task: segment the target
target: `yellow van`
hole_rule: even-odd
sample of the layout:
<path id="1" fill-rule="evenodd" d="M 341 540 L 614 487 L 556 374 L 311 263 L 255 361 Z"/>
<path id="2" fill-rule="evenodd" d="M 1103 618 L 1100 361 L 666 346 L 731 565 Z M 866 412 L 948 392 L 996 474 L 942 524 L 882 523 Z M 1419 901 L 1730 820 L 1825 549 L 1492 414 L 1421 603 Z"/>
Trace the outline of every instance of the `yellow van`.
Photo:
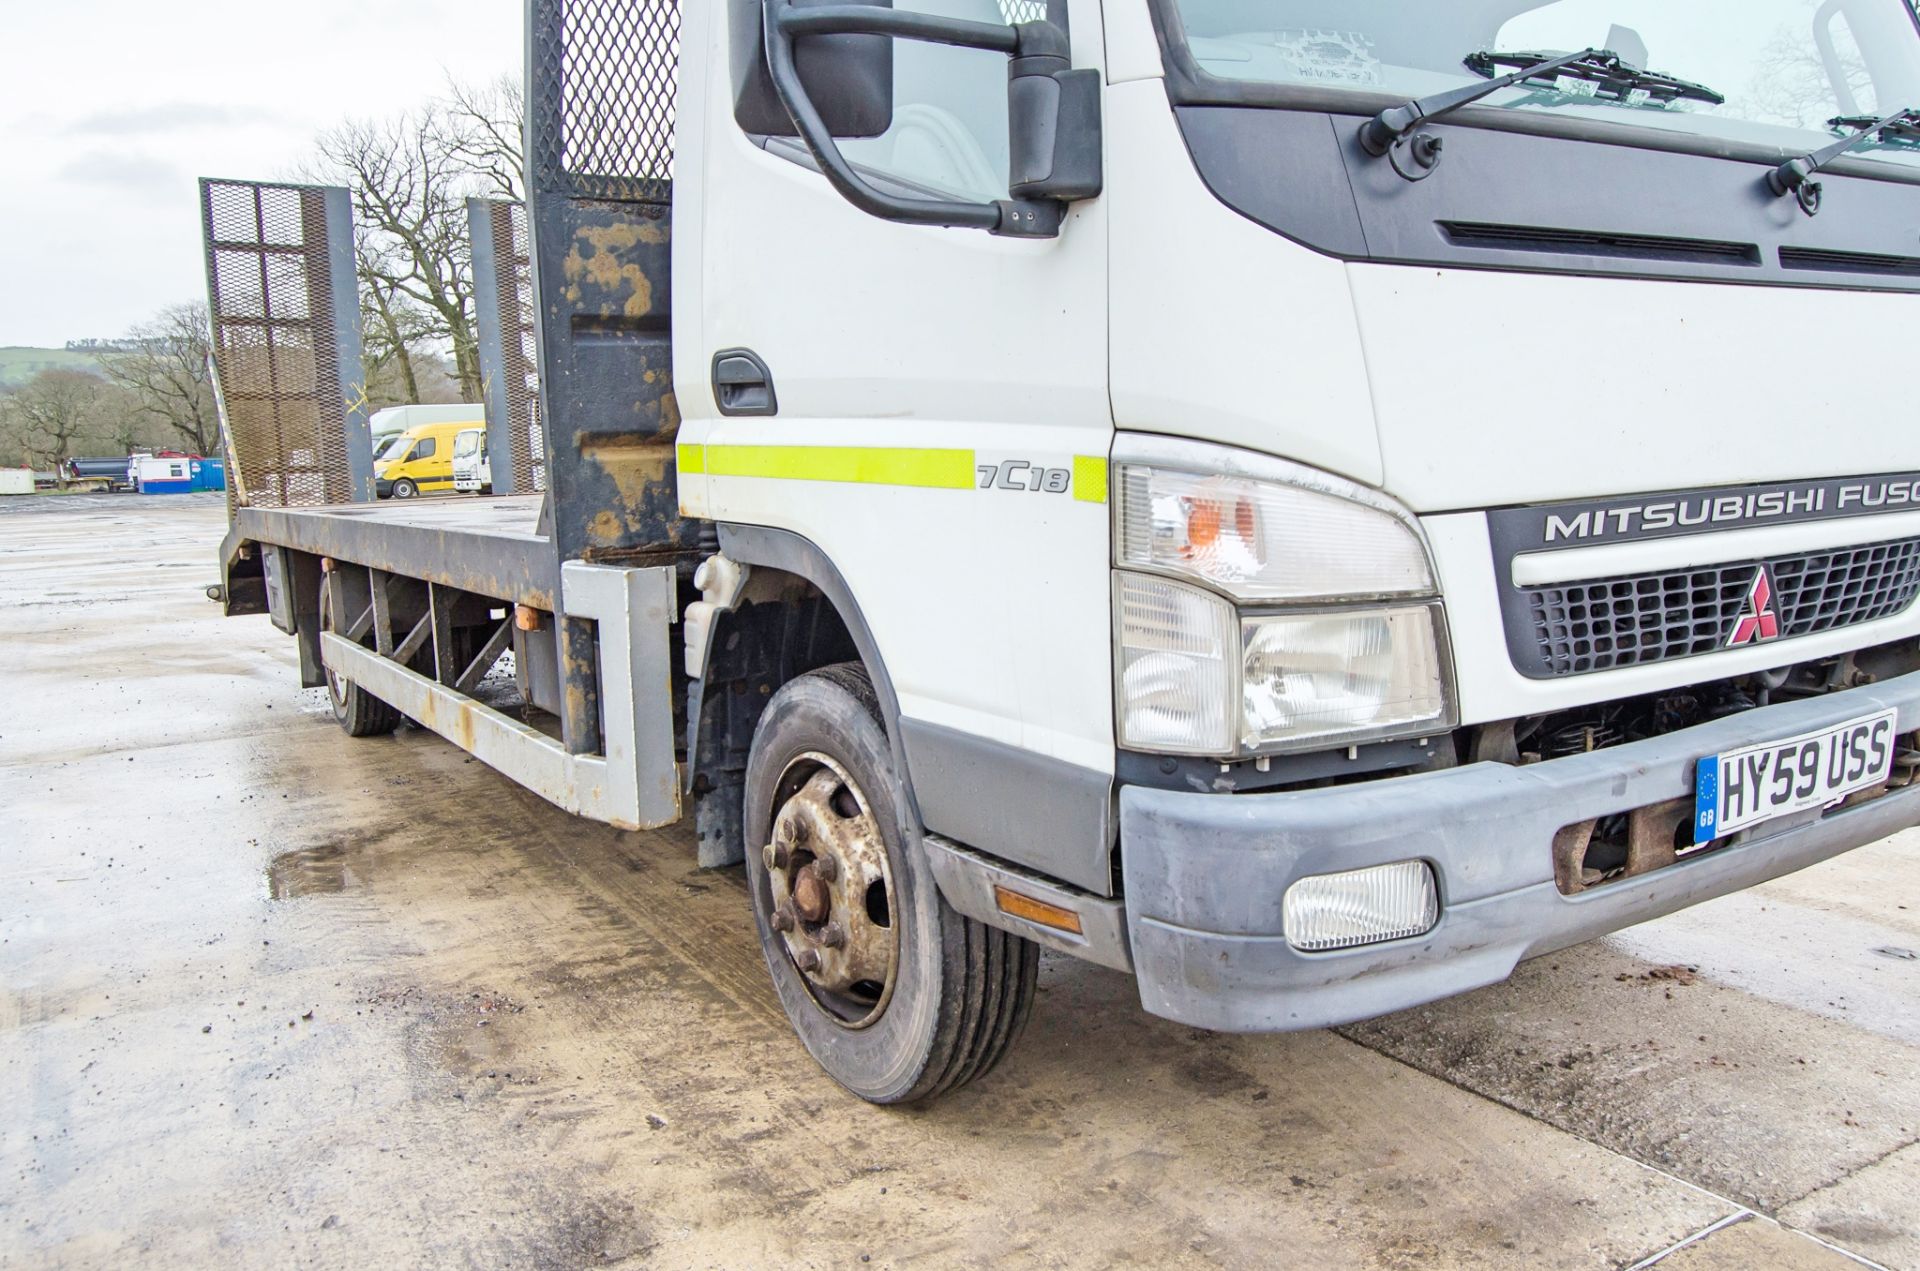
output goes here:
<path id="1" fill-rule="evenodd" d="M 464 430 L 484 426 L 484 419 L 477 414 L 472 418 L 419 423 L 407 428 L 397 436 L 376 456 L 374 466 L 377 498 L 409 499 L 423 493 L 449 491 L 453 488 L 453 465 L 455 438 Z"/>

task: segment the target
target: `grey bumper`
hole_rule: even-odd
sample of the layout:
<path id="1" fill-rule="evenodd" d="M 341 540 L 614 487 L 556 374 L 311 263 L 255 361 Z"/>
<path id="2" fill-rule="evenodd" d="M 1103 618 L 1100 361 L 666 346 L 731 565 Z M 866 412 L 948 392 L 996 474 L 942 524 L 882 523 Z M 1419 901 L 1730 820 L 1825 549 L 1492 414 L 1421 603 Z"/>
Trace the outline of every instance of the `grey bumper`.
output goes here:
<path id="1" fill-rule="evenodd" d="M 1920 729 L 1920 672 L 1872 686 L 1750 712 L 1644 742 L 1523 767 L 1489 764 L 1308 792 L 1231 796 L 1127 787 L 1120 794 L 1120 826 L 1130 944 L 1143 1005 L 1155 1014 L 1204 1028 L 1227 1031 L 1282 1031 L 1325 1027 L 1380 1015 L 1504 980 L 1521 961 L 1783 875 L 1920 823 L 1920 785 L 1810 820 L 1803 816 L 1757 827 L 1742 840 L 1654 872 L 1568 897 L 1553 882 L 1552 842 L 1560 827 L 1691 795 L 1697 759 L 1895 707 L 1902 733 Z M 1281 915 L 1284 891 L 1297 878 L 1411 859 L 1427 860 L 1438 879 L 1442 918 L 1424 937 L 1331 953 L 1300 953 L 1283 938 Z"/>

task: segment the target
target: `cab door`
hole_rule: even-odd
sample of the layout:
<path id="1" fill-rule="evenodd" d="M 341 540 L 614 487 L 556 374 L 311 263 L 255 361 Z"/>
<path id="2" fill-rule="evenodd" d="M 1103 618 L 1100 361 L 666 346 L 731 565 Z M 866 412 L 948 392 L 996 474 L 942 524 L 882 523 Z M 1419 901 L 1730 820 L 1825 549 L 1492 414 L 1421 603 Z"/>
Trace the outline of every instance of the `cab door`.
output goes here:
<path id="1" fill-rule="evenodd" d="M 847 583 L 897 696 L 911 778 L 927 828 L 1101 892 L 1109 889 L 1107 811 L 1113 767 L 1106 465 L 1112 428 L 1107 385 L 1105 211 L 1098 197 L 1071 202 L 1055 236 L 1013 237 L 976 228 L 903 223 L 867 213 L 834 190 L 799 140 L 749 132 L 735 115 L 750 50 L 729 47 L 754 32 L 762 0 L 687 7 L 683 72 L 675 212 L 675 382 L 681 411 L 681 492 L 688 511 L 724 522 L 789 530 L 816 546 Z M 895 39 L 891 122 L 878 137 L 838 139 L 844 155 L 873 185 L 903 197 L 979 203 L 1009 198 L 1008 58 L 998 53 Z M 997 25 L 1049 15 L 1042 0 L 896 0 L 894 8 Z M 1054 0 L 1050 17 L 1067 30 L 1074 68 L 1099 68 L 1101 15 L 1093 0 Z"/>
<path id="2" fill-rule="evenodd" d="M 402 468 L 402 475 L 411 477 L 422 490 L 436 489 L 450 480 L 450 461 L 446 456 L 446 439 L 436 431 L 426 431 L 416 440 Z"/>

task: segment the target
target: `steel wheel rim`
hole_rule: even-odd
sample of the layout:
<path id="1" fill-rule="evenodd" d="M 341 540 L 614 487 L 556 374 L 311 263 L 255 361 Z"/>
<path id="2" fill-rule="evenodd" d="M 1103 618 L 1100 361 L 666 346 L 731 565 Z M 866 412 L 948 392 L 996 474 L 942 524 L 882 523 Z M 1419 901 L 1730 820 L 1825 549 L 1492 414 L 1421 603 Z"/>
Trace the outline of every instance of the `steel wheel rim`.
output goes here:
<path id="1" fill-rule="evenodd" d="M 819 1009 L 838 1026 L 852 1030 L 868 1028 L 884 1014 L 897 984 L 899 964 L 899 910 L 885 838 L 863 791 L 840 764 L 825 755 L 809 751 L 790 762 L 776 787 L 775 811 L 767 842 L 761 848 L 769 917 L 779 948 Z"/>

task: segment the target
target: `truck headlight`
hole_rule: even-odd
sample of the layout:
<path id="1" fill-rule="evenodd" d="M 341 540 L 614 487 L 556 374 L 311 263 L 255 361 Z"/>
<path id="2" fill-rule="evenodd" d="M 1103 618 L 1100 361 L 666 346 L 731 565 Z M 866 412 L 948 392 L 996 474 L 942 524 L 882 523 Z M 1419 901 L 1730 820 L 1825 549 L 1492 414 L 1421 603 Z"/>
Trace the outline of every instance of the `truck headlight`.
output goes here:
<path id="1" fill-rule="evenodd" d="M 1412 733 L 1432 733 L 1447 716 L 1447 702 L 1440 660 L 1437 605 L 1246 617 L 1243 621 L 1241 748 L 1253 753 L 1329 739 L 1346 744 Z"/>
<path id="2" fill-rule="evenodd" d="M 1445 645 L 1445 621 L 1426 544 L 1411 514 L 1374 492 L 1307 469 L 1217 447 L 1139 438 L 1139 449 L 1174 452 L 1189 463 L 1219 456 L 1222 465 L 1275 472 L 1208 472 L 1123 457 L 1116 463 L 1116 690 L 1120 745 L 1129 750 L 1228 759 L 1434 734 L 1452 726 Z"/>
<path id="3" fill-rule="evenodd" d="M 1315 473 L 1326 489 L 1284 485 L 1240 476 L 1200 473 L 1125 462 L 1117 466 L 1119 564 L 1189 577 L 1246 601 L 1430 595 L 1436 589 L 1427 553 L 1415 528 L 1371 492 Z"/>

